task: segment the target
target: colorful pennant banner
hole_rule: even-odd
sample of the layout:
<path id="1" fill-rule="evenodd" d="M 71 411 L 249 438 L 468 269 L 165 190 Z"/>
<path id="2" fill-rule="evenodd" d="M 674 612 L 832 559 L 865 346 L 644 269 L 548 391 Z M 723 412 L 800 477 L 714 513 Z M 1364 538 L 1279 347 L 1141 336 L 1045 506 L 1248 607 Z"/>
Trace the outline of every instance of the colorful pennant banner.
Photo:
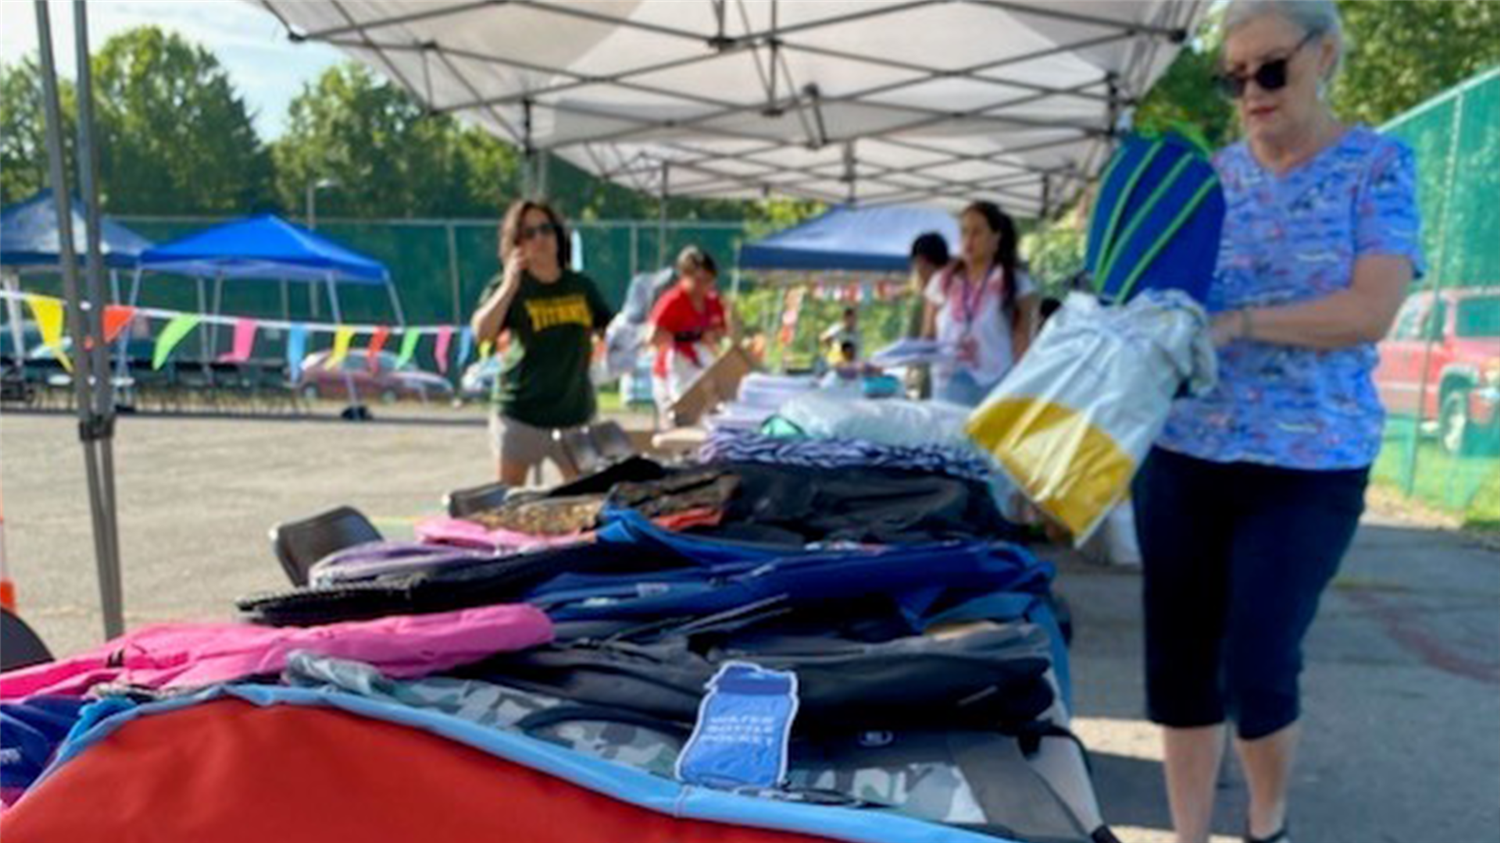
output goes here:
<path id="1" fill-rule="evenodd" d="M 258 325 L 254 319 L 242 318 L 235 323 L 233 338 L 232 351 L 222 358 L 227 362 L 242 363 L 250 359 L 252 354 Z"/>
<path id="2" fill-rule="evenodd" d="M 25 300 L 32 312 L 43 341 L 67 371 L 72 372 L 71 362 L 63 347 L 62 341 L 64 321 L 63 304 L 61 300 L 33 295 L 26 295 Z"/>
<path id="3" fill-rule="evenodd" d="M 353 328 L 341 327 L 336 330 L 333 347 L 325 365 L 327 369 L 336 369 L 340 367 L 348 355 L 354 333 Z"/>
<path id="4" fill-rule="evenodd" d="M 436 364 L 440 373 L 446 374 L 449 366 L 449 353 L 453 332 L 452 327 L 443 327 L 438 329 L 435 351 Z"/>
<path id="5" fill-rule="evenodd" d="M 178 314 L 169 321 L 163 329 L 157 340 L 153 357 L 153 370 L 160 370 L 165 363 L 173 349 L 201 322 L 201 318 L 195 314 Z"/>
<path id="6" fill-rule="evenodd" d="M 404 332 L 401 346 L 397 361 L 398 368 L 406 366 L 413 359 L 422 335 L 419 331 L 409 330 Z"/>
<path id="7" fill-rule="evenodd" d="M 112 305 L 105 308 L 104 327 L 104 336 L 107 343 L 113 343 L 136 316 L 136 308 L 119 305 Z"/>
<path id="8" fill-rule="evenodd" d="M 287 351 L 288 371 L 292 380 L 297 380 L 300 376 L 302 369 L 302 363 L 306 353 L 308 334 L 308 329 L 301 325 L 293 325 L 288 329 L 287 344 Z"/>
<path id="9" fill-rule="evenodd" d="M 369 369 L 373 372 L 378 372 L 380 367 L 379 356 L 385 345 L 391 333 L 389 328 L 385 326 L 378 326 L 370 338 L 367 348 L 367 357 Z"/>

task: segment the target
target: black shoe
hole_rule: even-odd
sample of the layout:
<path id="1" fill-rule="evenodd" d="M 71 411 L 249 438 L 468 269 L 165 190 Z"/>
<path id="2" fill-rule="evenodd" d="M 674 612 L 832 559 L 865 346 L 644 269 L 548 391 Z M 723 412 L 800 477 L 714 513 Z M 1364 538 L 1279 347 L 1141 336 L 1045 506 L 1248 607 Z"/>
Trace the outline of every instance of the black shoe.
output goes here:
<path id="1" fill-rule="evenodd" d="M 1287 825 L 1283 825 L 1281 829 L 1273 835 L 1263 838 L 1256 838 L 1247 833 L 1244 838 L 1244 843 L 1290 843 Z"/>

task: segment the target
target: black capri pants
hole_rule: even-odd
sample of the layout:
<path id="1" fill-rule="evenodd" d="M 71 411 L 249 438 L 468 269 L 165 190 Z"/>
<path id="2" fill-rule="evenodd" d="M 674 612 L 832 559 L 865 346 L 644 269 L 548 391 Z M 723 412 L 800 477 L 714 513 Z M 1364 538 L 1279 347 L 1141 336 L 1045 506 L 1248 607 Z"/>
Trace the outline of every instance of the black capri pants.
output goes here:
<path id="1" fill-rule="evenodd" d="M 1298 689 L 1303 639 L 1315 616 L 1321 596 L 1351 544 L 1363 509 L 1369 470 L 1313 471 L 1201 460 L 1155 448 L 1136 479 L 1133 494 L 1143 561 L 1147 706 L 1149 719 L 1166 727 L 1205 727 L 1233 720 L 1242 739 L 1254 741 L 1294 723 L 1300 714 Z"/>

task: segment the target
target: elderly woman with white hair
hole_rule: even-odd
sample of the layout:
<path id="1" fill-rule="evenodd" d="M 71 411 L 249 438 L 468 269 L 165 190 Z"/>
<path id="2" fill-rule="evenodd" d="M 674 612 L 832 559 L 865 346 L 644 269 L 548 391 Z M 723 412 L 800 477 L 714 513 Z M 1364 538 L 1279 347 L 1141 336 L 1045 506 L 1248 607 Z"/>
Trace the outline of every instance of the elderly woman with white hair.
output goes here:
<path id="1" fill-rule="evenodd" d="M 1235 0 L 1226 8 L 1221 87 L 1235 103 L 1244 138 L 1214 159 L 1227 196 L 1227 220 L 1209 303 L 1220 357 L 1220 384 L 1207 396 L 1180 401 L 1138 479 L 1134 493 L 1143 554 L 1147 697 L 1150 718 L 1164 727 L 1165 772 L 1178 843 L 1204 843 L 1208 838 L 1227 721 L 1235 724 L 1235 745 L 1249 784 L 1249 843 L 1288 843 L 1287 798 L 1298 728 L 1302 641 L 1358 527 L 1369 470 L 1381 445 L 1383 414 L 1372 380 L 1377 342 L 1385 335 L 1421 263 L 1413 157 L 1406 147 L 1363 126 L 1343 126 L 1326 104 L 1325 93 L 1344 48 L 1337 8 L 1332 1 Z"/>

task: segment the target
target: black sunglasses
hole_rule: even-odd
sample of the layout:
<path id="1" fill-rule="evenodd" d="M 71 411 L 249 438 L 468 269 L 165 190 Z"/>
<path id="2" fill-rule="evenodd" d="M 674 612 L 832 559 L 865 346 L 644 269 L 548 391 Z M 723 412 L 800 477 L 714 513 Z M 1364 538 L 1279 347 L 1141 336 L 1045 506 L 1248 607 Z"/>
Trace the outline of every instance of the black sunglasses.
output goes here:
<path id="1" fill-rule="evenodd" d="M 1288 80 L 1287 73 L 1289 62 L 1308 44 L 1317 37 L 1320 33 L 1309 33 L 1284 56 L 1264 62 L 1252 73 L 1233 73 L 1223 72 L 1216 74 L 1215 81 L 1221 92 L 1228 98 L 1237 99 L 1242 98 L 1250 81 L 1253 80 L 1262 90 L 1270 92 L 1279 90 L 1285 86 Z"/>
<path id="2" fill-rule="evenodd" d="M 559 227 L 549 222 L 520 228 L 518 232 L 518 241 L 523 243 L 540 236 L 547 235 L 557 236 L 559 231 Z"/>

